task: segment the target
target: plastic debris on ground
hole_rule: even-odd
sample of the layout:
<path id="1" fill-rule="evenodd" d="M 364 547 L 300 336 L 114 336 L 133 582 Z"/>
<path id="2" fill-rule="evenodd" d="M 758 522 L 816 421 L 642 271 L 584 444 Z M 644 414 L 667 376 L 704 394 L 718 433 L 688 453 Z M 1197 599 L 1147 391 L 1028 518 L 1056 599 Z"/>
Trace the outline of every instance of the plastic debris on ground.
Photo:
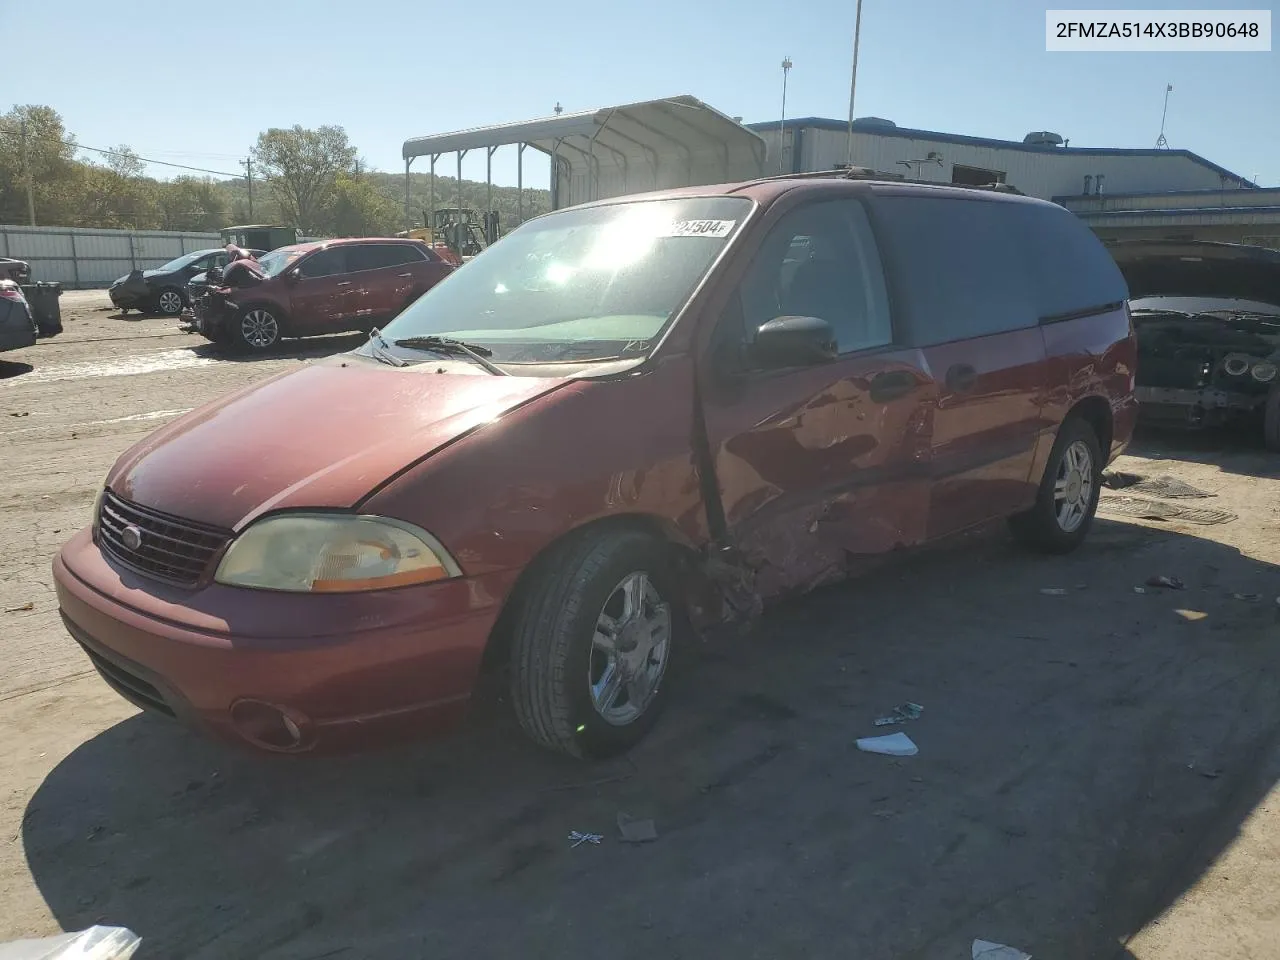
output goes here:
<path id="1" fill-rule="evenodd" d="M 1043 595 L 1050 596 L 1064 596 L 1067 594 L 1067 590 L 1063 588 L 1042 588 L 1038 591 Z"/>
<path id="2" fill-rule="evenodd" d="M 29 939 L 0 944 L 0 960 L 126 960 L 134 955 L 142 939 L 126 928 L 107 926 L 94 926 L 78 932 L 66 933 L 40 939 Z"/>
<path id="3" fill-rule="evenodd" d="M 1145 587 L 1141 586 L 1133 586 L 1133 592 L 1140 595 L 1145 594 L 1149 592 Z"/>
<path id="4" fill-rule="evenodd" d="M 642 843 L 656 840 L 658 836 L 653 819 L 641 819 L 635 818 L 624 812 L 618 812 L 617 817 L 617 824 L 620 838 L 623 842 L 634 843 Z"/>
<path id="5" fill-rule="evenodd" d="M 1255 603 L 1259 602 L 1263 599 L 1261 594 L 1253 593 L 1233 593 L 1232 598 L 1239 601 Z"/>
<path id="6" fill-rule="evenodd" d="M 1185 589 L 1185 582 L 1177 577 L 1157 575 L 1149 578 L 1146 582 L 1146 586 L 1181 590 Z"/>
<path id="7" fill-rule="evenodd" d="M 573 831 L 569 834 L 568 839 L 571 843 L 571 847 L 575 848 L 585 843 L 596 845 L 600 845 L 603 839 L 603 835 Z M 5 960 L 1 956 L 0 960 Z"/>
<path id="8" fill-rule="evenodd" d="M 34 602 L 30 601 L 20 605 L 5 609 L 4 613 L 11 613 L 32 611 L 34 608 Z"/>
<path id="9" fill-rule="evenodd" d="M 1108 515 L 1168 521 L 1175 520 L 1203 525 L 1212 525 L 1230 522 L 1238 519 L 1238 515 L 1221 510 L 1183 506 L 1178 504 L 1122 495 L 1104 495 L 1099 499 L 1098 512 Z"/>
<path id="10" fill-rule="evenodd" d="M 1185 621 L 1190 622 L 1197 622 L 1205 619 L 1209 616 L 1206 612 L 1186 609 L 1176 609 L 1175 614 Z"/>
<path id="11" fill-rule="evenodd" d="M 877 754 L 902 757 L 913 756 L 918 753 L 918 746 L 904 733 L 899 732 L 889 735 L 857 739 L 856 744 L 857 748 L 862 751 Z"/>
<path id="12" fill-rule="evenodd" d="M 972 960 L 1032 960 L 1031 955 L 1012 947 L 984 940 L 974 939 L 972 946 Z"/>
<path id="13" fill-rule="evenodd" d="M 918 719 L 924 711 L 923 706 L 912 702 L 906 702 L 892 709 L 892 713 L 876 718 L 874 722 L 874 726 L 881 726 L 892 725 Z"/>

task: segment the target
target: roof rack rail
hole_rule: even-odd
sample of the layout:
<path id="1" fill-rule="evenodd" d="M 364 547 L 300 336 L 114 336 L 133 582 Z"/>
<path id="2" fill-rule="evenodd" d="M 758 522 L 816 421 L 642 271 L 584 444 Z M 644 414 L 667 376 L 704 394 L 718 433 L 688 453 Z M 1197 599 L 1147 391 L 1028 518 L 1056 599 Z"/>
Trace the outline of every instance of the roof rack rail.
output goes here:
<path id="1" fill-rule="evenodd" d="M 829 179 L 878 180 L 932 186 L 951 187 L 963 189 L 980 190 L 1018 195 L 1026 195 L 1021 191 L 1008 183 L 994 183 L 981 185 L 948 183 L 921 179 L 908 178 L 900 174 L 874 170 L 867 167 L 840 165 L 830 170 L 814 171 L 775 175 L 757 178 L 750 182 L 766 182 L 797 179 Z"/>

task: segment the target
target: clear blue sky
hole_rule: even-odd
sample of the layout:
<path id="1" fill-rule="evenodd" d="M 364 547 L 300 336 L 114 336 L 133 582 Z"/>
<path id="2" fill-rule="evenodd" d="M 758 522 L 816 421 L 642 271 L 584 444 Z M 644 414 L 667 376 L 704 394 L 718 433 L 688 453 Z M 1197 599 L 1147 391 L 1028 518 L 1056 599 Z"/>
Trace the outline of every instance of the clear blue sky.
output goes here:
<path id="1" fill-rule="evenodd" d="M 567 112 L 687 92 L 748 122 L 778 118 L 782 57 L 792 57 L 787 115 L 846 116 L 855 2 L 851 0 L 652 0 L 637 2 L 425 2 L 421 0 L 213 3 L 0 0 L 6 43 L 0 108 L 29 101 L 54 106 L 81 143 L 107 147 L 125 142 L 144 156 L 234 172 L 260 131 L 270 126 L 339 124 L 376 169 L 403 170 L 399 146 L 406 137 L 548 115 L 558 100 Z M 1280 53 L 1221 54 L 1045 53 L 1044 4 L 1015 0 L 962 4 L 947 0 L 865 0 L 856 114 L 888 117 L 905 126 L 1008 139 L 1046 128 L 1070 138 L 1072 146 L 1153 146 L 1166 82 L 1174 84 L 1166 133 L 1171 146 L 1192 150 L 1263 185 L 1280 185 Z M 495 156 L 495 182 L 515 183 L 514 147 Z M 1161 8 L 1263 7 L 1243 0 L 1184 4 L 1163 0 Z M 484 179 L 483 154 L 464 162 L 464 177 Z M 546 163 L 539 162 L 525 183 L 546 186 Z M 1092 0 L 1080 7 L 1135 7 Z"/>

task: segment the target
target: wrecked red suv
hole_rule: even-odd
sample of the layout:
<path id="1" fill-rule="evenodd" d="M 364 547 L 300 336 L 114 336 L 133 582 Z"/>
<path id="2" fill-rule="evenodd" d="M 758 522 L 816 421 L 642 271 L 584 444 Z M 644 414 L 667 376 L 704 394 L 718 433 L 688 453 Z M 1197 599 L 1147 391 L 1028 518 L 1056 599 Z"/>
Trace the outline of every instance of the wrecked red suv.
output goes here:
<path id="1" fill-rule="evenodd" d="M 623 750 L 644 735 L 662 707 L 668 663 L 701 630 L 758 611 L 761 601 L 843 576 L 852 562 L 1007 517 L 1017 538 L 1044 551 L 1071 551 L 1087 534 L 1097 504 L 1100 472 L 1131 435 L 1135 352 L 1123 279 L 1103 246 L 1075 216 L 1050 203 L 978 190 L 844 179 L 776 179 L 623 198 L 564 210 L 527 223 L 440 283 L 359 349 L 271 379 L 176 420 L 124 454 L 107 477 L 91 526 L 67 543 L 53 564 L 64 622 L 110 685 L 133 702 L 262 749 L 288 752 L 373 742 L 457 717 L 483 666 L 508 669 L 514 712 L 536 743 L 583 757 Z"/>
<path id="2" fill-rule="evenodd" d="M 191 302 L 195 329 L 211 340 L 249 352 L 269 350 L 283 337 L 301 337 L 369 329 L 390 319 L 456 268 L 419 240 L 395 238 L 365 238 L 306 243 L 277 248 L 256 260 L 246 259 L 224 270 L 225 286 L 211 285 Z"/>

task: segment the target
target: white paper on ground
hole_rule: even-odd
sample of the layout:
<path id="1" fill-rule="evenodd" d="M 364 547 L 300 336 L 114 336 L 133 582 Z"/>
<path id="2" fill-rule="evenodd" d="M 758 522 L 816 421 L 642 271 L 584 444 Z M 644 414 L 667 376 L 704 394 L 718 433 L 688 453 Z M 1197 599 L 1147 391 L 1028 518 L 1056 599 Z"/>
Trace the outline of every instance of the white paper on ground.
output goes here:
<path id="1" fill-rule="evenodd" d="M 857 749 L 867 752 L 892 756 L 915 756 L 918 752 L 918 747 L 907 734 L 900 732 L 889 735 L 858 739 L 856 743 Z"/>
<path id="2" fill-rule="evenodd" d="M 1031 955 L 1025 953 L 1012 947 L 988 941 L 975 939 L 972 945 L 972 960 L 1032 960 Z"/>

